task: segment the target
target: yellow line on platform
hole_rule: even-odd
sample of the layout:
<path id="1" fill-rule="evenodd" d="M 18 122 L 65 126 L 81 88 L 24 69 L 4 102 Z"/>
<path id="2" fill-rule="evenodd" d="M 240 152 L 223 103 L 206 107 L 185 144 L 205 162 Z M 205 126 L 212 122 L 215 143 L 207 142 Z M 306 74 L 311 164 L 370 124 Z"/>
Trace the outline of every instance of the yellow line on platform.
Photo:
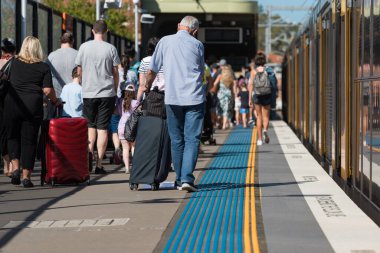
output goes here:
<path id="1" fill-rule="evenodd" d="M 256 145 L 257 137 L 257 131 L 255 127 L 252 134 L 251 143 L 249 157 L 247 167 L 247 169 L 245 195 L 244 222 L 244 246 L 245 252 L 253 252 L 258 253 L 260 252 L 256 224 L 256 216 L 254 184 L 255 174 L 254 168 L 255 168 Z"/>

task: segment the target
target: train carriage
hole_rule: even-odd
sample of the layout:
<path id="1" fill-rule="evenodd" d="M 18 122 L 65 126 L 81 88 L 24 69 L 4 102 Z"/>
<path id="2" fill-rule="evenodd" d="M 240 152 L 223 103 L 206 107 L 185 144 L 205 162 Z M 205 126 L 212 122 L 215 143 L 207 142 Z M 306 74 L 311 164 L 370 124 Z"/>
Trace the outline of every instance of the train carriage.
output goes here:
<path id="1" fill-rule="evenodd" d="M 371 216 L 378 221 L 380 220 L 380 65 L 380 0 L 319 0 L 315 6 L 311 17 L 292 43 L 285 55 L 283 65 L 283 86 L 284 102 L 283 110 L 284 118 L 314 155 L 323 165 L 326 170 L 359 205 Z"/>

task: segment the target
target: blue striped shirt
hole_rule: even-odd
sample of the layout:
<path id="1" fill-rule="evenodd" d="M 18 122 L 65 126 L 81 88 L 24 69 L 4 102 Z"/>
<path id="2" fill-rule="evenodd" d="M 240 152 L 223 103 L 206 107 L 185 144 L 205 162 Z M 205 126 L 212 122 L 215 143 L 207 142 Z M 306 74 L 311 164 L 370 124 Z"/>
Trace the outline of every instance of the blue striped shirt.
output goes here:
<path id="1" fill-rule="evenodd" d="M 164 66 L 165 88 L 165 104 L 185 106 L 190 105 L 197 105 L 205 101 L 205 92 L 203 88 L 202 80 L 204 72 L 204 48 L 203 44 L 192 36 L 185 30 L 179 30 L 176 34 L 163 37 L 157 45 L 150 64 L 150 69 L 156 73 L 158 73 L 162 66 Z"/>

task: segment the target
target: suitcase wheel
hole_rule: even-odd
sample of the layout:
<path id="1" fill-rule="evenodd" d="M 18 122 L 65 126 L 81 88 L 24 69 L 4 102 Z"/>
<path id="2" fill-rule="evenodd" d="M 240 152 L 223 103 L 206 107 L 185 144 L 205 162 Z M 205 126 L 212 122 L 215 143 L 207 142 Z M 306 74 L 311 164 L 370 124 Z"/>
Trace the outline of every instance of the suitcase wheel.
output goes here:
<path id="1" fill-rule="evenodd" d="M 159 183 L 154 183 L 152 184 L 151 185 L 151 189 L 152 191 L 156 191 L 159 190 Z"/>
<path id="2" fill-rule="evenodd" d="M 132 191 L 135 190 L 137 191 L 138 189 L 138 184 L 130 184 L 130 188 Z"/>

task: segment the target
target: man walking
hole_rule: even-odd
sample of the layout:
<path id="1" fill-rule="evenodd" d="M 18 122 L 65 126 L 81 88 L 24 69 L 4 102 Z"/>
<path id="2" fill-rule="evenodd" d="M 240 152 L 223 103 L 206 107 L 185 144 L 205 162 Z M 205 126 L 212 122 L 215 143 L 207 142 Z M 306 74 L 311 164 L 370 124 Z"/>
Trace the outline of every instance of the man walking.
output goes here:
<path id="1" fill-rule="evenodd" d="M 102 165 L 102 161 L 105 153 L 108 140 L 108 135 L 107 131 L 110 119 L 114 110 L 116 92 L 119 81 L 118 72 L 118 67 L 120 60 L 116 48 L 105 41 L 108 30 L 106 23 L 102 20 L 97 20 L 93 26 L 94 40 L 89 41 L 81 45 L 75 62 L 78 67 L 78 73 L 82 76 L 83 112 L 84 117 L 88 120 L 89 148 L 91 157 L 93 157 L 96 138 L 97 138 L 97 152 L 98 154 L 96 163 L 95 174 L 107 174 Z"/>
<path id="2" fill-rule="evenodd" d="M 65 32 L 62 36 L 60 40 L 61 44 L 61 47 L 49 54 L 47 62 L 49 64 L 52 74 L 53 82 L 53 86 L 55 90 L 57 97 L 60 97 L 61 92 L 64 85 L 71 82 L 72 71 L 76 65 L 75 66 L 75 61 L 77 54 L 77 50 L 73 49 L 74 37 L 70 32 Z"/>
<path id="3" fill-rule="evenodd" d="M 165 100 L 167 117 L 169 134 L 171 139 L 172 156 L 174 168 L 176 172 L 176 186 L 180 189 L 192 192 L 198 190 L 194 184 L 195 179 L 193 173 L 197 162 L 201 132 L 204 118 L 204 113 L 205 89 L 203 88 L 202 79 L 204 72 L 204 45 L 194 37 L 198 31 L 199 25 L 199 21 L 194 17 L 186 15 L 178 25 L 178 31 L 176 34 L 167 36 L 161 39 L 157 46 L 153 55 L 151 61 L 146 84 L 147 91 L 149 91 L 155 77 L 159 70 L 164 66 L 165 86 Z"/>

